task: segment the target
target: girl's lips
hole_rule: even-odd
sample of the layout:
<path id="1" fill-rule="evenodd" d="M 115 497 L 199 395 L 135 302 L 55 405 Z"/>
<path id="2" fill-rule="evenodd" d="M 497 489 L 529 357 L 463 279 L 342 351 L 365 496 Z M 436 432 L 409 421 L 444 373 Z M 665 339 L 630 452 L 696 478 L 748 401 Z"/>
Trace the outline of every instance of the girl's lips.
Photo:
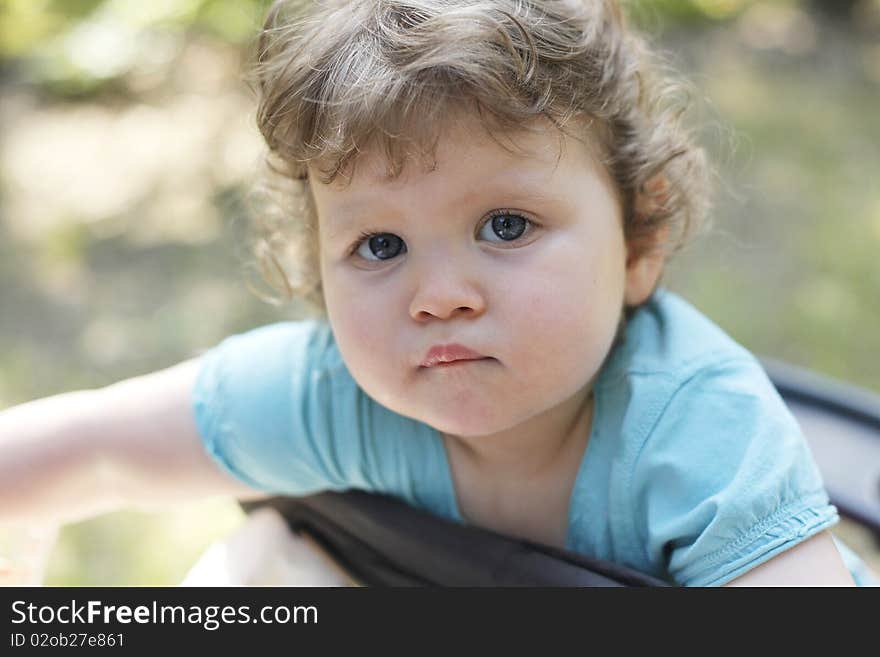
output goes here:
<path id="1" fill-rule="evenodd" d="M 440 345 L 432 346 L 425 356 L 420 366 L 426 368 L 440 366 L 446 366 L 466 361 L 483 359 L 488 358 L 481 354 L 467 347 L 456 343 Z"/>
<path id="2" fill-rule="evenodd" d="M 451 362 L 439 363 L 431 367 L 430 369 L 440 369 L 453 368 L 487 360 L 491 360 L 488 358 L 482 358 L 478 359 L 464 359 L 456 360 Z"/>

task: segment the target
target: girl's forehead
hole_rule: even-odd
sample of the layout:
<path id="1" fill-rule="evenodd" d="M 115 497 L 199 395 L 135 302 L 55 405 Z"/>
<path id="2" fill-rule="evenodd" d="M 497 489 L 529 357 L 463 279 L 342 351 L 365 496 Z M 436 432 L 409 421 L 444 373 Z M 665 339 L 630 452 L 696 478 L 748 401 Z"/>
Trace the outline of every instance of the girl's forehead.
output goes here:
<path id="1" fill-rule="evenodd" d="M 435 178 L 463 175 L 467 172 L 480 172 L 481 176 L 503 175 L 506 171 L 513 175 L 523 172 L 530 172 L 532 176 L 551 176 L 560 167 L 585 166 L 594 170 L 601 159 L 599 146 L 588 126 L 577 125 L 564 132 L 548 121 L 536 121 L 520 129 L 500 131 L 492 130 L 473 120 L 450 122 L 437 132 L 437 138 L 430 148 L 411 148 L 401 163 L 391 162 L 386 150 L 378 146 L 367 147 L 353 160 L 350 167 L 327 187 L 330 192 L 352 191 L 360 188 L 380 186 L 389 189 L 407 185 L 417 178 L 430 174 Z M 310 175 L 310 180 L 316 183 L 317 176 Z"/>

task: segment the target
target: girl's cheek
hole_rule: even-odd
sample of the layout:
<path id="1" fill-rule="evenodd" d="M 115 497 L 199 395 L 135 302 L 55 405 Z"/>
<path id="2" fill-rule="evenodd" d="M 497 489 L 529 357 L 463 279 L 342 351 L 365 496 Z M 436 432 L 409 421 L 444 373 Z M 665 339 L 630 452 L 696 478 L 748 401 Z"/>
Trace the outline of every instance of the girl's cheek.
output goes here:
<path id="1" fill-rule="evenodd" d="M 355 351 L 360 354 L 362 358 L 387 351 L 391 338 L 391 334 L 382 317 L 382 303 L 364 294 L 351 296 L 351 302 L 345 305 L 336 318 L 339 337 L 347 346 L 349 351 Z"/>

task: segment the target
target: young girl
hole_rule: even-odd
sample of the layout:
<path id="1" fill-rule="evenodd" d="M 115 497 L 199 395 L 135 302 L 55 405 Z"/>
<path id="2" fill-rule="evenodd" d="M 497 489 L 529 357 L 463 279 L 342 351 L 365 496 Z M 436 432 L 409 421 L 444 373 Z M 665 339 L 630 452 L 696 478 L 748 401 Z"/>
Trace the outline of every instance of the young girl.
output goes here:
<path id="1" fill-rule="evenodd" d="M 276 324 L 230 338 L 198 359 L 117 385 L 33 402 L 0 413 L 0 520 L 71 519 L 125 504 L 170 501 L 214 494 L 307 493 L 354 488 L 391 494 L 441 516 L 618 562 L 682 585 L 853 583 L 827 530 L 838 518 L 799 429 L 754 357 L 680 298 L 658 286 L 666 258 L 697 230 L 706 212 L 707 180 L 703 155 L 679 124 L 681 95 L 659 70 L 612 0 L 323 0 L 276 3 L 263 30 L 255 76 L 260 99 L 258 118 L 276 172 L 288 182 L 286 223 L 300 241 L 281 244 L 272 234 L 261 252 L 269 264 L 297 252 L 296 269 L 283 279 L 291 292 L 314 301 L 321 312 L 316 320 Z"/>

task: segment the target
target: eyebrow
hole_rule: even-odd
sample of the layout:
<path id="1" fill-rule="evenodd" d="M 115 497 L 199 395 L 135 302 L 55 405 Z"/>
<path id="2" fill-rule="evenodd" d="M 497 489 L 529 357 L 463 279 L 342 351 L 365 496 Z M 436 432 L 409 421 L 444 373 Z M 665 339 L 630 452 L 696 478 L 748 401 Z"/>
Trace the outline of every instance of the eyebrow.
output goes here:
<path id="1" fill-rule="evenodd" d="M 472 191 L 467 192 L 455 200 L 454 205 L 459 208 L 469 203 L 474 204 L 479 198 L 504 197 L 504 203 L 529 202 L 537 202 L 549 204 L 560 204 L 565 202 L 558 195 L 549 193 L 544 185 L 533 176 L 517 176 L 513 178 L 505 178 L 504 182 L 490 182 Z M 398 214 L 397 209 L 393 205 L 385 203 L 379 195 L 366 201 L 362 199 L 345 203 L 334 210 L 332 223 L 326 236 L 331 240 L 339 239 L 353 232 L 362 224 L 368 221 L 379 212 L 389 212 L 388 217 Z"/>

